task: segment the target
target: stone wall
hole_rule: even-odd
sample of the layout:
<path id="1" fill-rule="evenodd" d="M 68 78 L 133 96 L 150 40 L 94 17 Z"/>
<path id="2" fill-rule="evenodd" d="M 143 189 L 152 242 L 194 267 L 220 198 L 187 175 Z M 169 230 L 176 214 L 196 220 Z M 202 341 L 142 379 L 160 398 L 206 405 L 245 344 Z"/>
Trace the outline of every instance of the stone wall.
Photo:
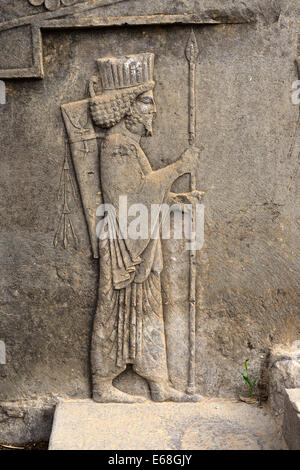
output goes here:
<path id="1" fill-rule="evenodd" d="M 205 149 L 198 164 L 197 188 L 205 192 L 205 244 L 197 259 L 197 288 L 198 296 L 196 364 L 197 391 L 208 396 L 235 396 L 244 389 L 239 372 L 246 358 L 250 358 L 251 373 L 260 377 L 259 391 L 266 398 L 268 387 L 267 370 L 270 352 L 274 344 L 288 344 L 300 337 L 299 290 L 299 163 L 300 141 L 299 106 L 292 104 L 292 83 L 299 78 L 296 65 L 300 12 L 297 2 L 250 2 L 246 11 L 242 2 L 220 2 L 214 2 L 220 10 L 214 24 L 196 24 L 194 28 L 200 50 L 197 72 L 197 145 L 202 144 Z M 78 243 L 77 248 L 72 238 L 67 248 L 53 242 L 60 218 L 62 201 L 59 189 L 66 151 L 66 135 L 60 109 L 61 104 L 87 97 L 87 82 L 96 72 L 96 58 L 146 51 L 155 53 L 155 95 L 158 108 L 153 137 L 141 143 L 155 170 L 174 161 L 187 146 L 188 93 L 187 68 L 184 51 L 191 24 L 152 24 L 147 20 L 140 25 L 98 28 L 42 30 L 44 79 L 24 78 L 6 80 L 6 104 L 1 105 L 1 213 L 0 338 L 6 344 L 6 365 L 0 365 L 0 402 L 90 396 L 89 351 L 92 323 L 97 297 L 98 261 L 92 258 L 86 223 L 72 166 L 68 174 L 74 184 L 75 192 L 68 186 L 72 222 Z M 126 1 L 102 8 L 101 16 L 146 15 L 162 13 L 187 15 L 200 14 L 211 20 L 212 12 L 203 2 L 170 2 L 164 1 L 146 2 Z M 182 351 L 169 347 L 171 361 L 170 376 L 178 389 L 186 387 L 187 346 L 182 342 Z M 43 7 L 19 9 L 18 2 L 11 1 L 2 7 L 4 21 L 30 14 L 44 14 Z M 129 371 L 118 382 L 125 390 L 130 382 L 138 392 L 149 394 L 145 382 Z M 176 336 L 168 309 L 173 297 L 172 288 L 164 294 L 167 334 Z M 185 286 L 188 281 L 188 265 L 178 263 L 171 268 L 183 278 L 180 291 L 186 303 Z M 187 182 L 183 180 L 176 190 L 187 190 Z M 89 18 L 96 14 L 97 10 L 86 13 Z"/>

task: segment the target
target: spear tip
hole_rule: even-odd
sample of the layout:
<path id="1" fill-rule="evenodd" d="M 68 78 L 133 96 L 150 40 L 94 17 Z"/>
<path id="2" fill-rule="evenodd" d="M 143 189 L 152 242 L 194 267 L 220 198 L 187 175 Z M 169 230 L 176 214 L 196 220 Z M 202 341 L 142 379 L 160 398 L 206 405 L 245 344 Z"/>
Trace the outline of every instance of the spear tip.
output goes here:
<path id="1" fill-rule="evenodd" d="M 198 56 L 199 52 L 199 50 L 195 34 L 193 29 L 192 27 L 188 42 L 186 47 L 185 52 L 186 57 L 189 62 L 195 62 Z"/>

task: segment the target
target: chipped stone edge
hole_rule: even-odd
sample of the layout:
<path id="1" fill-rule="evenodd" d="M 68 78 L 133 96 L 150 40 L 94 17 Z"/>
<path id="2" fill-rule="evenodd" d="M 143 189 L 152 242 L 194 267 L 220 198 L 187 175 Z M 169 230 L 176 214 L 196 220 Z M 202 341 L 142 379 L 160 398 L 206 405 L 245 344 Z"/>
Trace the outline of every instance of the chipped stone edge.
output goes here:
<path id="1" fill-rule="evenodd" d="M 300 450 L 300 415 L 299 411 L 300 403 L 300 388 L 296 388 L 294 389 L 285 389 L 284 406 L 283 434 L 283 436 L 290 450 Z"/>
<path id="2" fill-rule="evenodd" d="M 54 397 L 39 397 L 41 398 L 13 401 L 0 401 L 0 443 L 10 442 L 8 443 L 20 444 L 32 441 L 37 441 L 48 440 L 51 432 L 53 417 L 58 398 Z"/>
<path id="3" fill-rule="evenodd" d="M 300 388 L 296 388 L 292 389 L 285 389 L 285 392 L 292 406 L 296 412 L 296 413 L 300 413 Z"/>

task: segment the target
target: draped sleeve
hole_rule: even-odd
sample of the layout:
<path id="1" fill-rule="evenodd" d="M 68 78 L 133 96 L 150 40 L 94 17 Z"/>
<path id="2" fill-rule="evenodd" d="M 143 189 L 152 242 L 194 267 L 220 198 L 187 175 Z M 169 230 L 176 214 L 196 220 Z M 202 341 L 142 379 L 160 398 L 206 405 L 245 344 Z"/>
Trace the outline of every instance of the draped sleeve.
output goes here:
<path id="1" fill-rule="evenodd" d="M 133 281 L 142 282 L 147 278 L 151 270 L 162 270 L 160 240 L 151 238 L 150 228 L 151 204 L 162 204 L 164 196 L 163 192 L 159 193 L 155 188 L 145 184 L 145 175 L 152 171 L 146 156 L 137 142 L 126 136 L 119 134 L 113 134 L 108 136 L 102 146 L 100 156 L 101 184 L 104 202 L 113 205 L 116 211 L 117 217 L 116 222 L 109 217 L 109 229 L 115 232 L 115 238 L 110 240 L 110 245 L 113 273 L 113 282 L 115 289 L 120 289 L 125 287 Z M 149 232 L 146 238 L 131 239 L 125 238 L 121 232 L 119 221 L 119 196 L 127 196 L 127 203 L 128 207 L 133 204 L 142 204 L 148 209 L 148 222 Z M 157 226 L 158 221 L 153 225 Z"/>

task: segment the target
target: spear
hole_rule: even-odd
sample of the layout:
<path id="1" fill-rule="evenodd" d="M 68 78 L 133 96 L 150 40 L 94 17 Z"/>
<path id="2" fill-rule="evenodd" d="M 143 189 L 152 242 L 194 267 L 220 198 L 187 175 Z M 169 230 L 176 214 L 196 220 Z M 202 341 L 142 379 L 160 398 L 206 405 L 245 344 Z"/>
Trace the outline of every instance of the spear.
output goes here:
<path id="1" fill-rule="evenodd" d="M 192 248 L 190 251 L 190 268 L 189 291 L 189 361 L 188 382 L 187 393 L 191 395 L 195 394 L 195 316 L 196 294 L 196 251 Z M 196 136 L 196 83 L 195 79 L 196 75 L 196 62 L 199 52 L 196 37 L 192 28 L 185 52 L 186 57 L 189 64 L 189 144 L 191 147 L 194 145 Z M 195 234 L 196 226 L 195 213 L 195 209 L 193 205 L 193 210 L 191 216 L 191 221 L 192 233 Z M 196 179 L 195 174 L 191 173 L 191 185 L 190 190 L 192 191 L 196 190 Z"/>
<path id="2" fill-rule="evenodd" d="M 196 134 L 196 90 L 195 88 L 196 62 L 199 52 L 196 37 L 192 28 L 190 35 L 186 48 L 185 52 L 189 65 L 189 143 L 191 146 L 194 145 Z"/>

